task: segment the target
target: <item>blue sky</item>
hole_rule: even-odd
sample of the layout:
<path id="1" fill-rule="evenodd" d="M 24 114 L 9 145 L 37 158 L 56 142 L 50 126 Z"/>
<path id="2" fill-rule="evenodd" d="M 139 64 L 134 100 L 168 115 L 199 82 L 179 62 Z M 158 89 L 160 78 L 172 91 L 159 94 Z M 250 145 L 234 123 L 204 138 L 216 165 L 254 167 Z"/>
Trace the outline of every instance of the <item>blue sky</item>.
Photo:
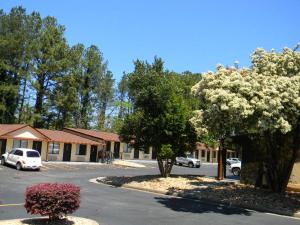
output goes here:
<path id="1" fill-rule="evenodd" d="M 50 15 L 56 17 L 59 23 L 66 26 L 66 38 L 70 44 L 82 43 L 87 46 L 94 44 L 100 48 L 109 63 L 109 68 L 113 73 L 115 78 L 119 80 L 123 72 L 130 72 L 133 68 L 133 60 L 138 58 L 152 62 L 154 56 L 162 57 L 167 69 L 179 72 L 188 70 L 194 72 L 202 72 L 215 69 L 216 64 L 232 65 L 235 60 L 239 61 L 241 66 L 247 66 L 250 62 L 250 55 L 258 46 L 269 50 L 273 48 L 280 50 L 284 47 L 294 47 L 300 40 L 300 1 L 296 0 L 229 0 L 225 1 L 209 0 L 153 0 L 149 1 L 143 0 L 111 0 L 107 1 L 91 0 L 25 0 L 21 1 L 15 0 L 0 0 L 0 7 L 7 12 L 13 7 L 21 5 L 26 8 L 28 12 L 38 11 L 44 16 Z"/>

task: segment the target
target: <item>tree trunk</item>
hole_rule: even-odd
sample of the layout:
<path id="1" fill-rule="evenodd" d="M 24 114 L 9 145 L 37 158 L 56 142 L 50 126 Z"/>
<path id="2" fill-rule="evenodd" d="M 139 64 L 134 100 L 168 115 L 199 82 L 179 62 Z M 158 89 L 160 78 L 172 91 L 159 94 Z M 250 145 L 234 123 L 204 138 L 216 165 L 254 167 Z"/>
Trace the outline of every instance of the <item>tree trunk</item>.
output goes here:
<path id="1" fill-rule="evenodd" d="M 235 138 L 234 142 L 242 147 L 243 155 L 241 177 L 241 181 L 246 183 L 253 184 L 258 187 L 268 188 L 275 192 L 280 193 L 285 191 L 290 178 L 294 163 L 300 150 L 300 128 L 297 128 L 290 132 L 284 135 L 280 132 L 274 133 L 266 132 L 259 135 L 246 135 Z"/>
<path id="2" fill-rule="evenodd" d="M 223 168 L 224 170 L 223 161 L 224 161 L 223 156 L 224 154 L 223 153 L 224 139 L 222 139 L 224 138 L 220 139 L 219 143 L 218 158 L 218 180 L 223 180 L 224 178 L 224 173 Z"/>
<path id="3" fill-rule="evenodd" d="M 104 128 L 105 124 L 105 116 L 107 105 L 106 101 L 105 103 L 104 101 L 101 105 L 101 107 L 99 111 L 98 122 L 98 127 L 100 130 Z"/>
<path id="4" fill-rule="evenodd" d="M 44 79 L 44 75 L 40 75 L 38 79 L 39 88 L 37 89 L 36 100 L 34 112 L 36 117 L 34 123 L 34 127 L 37 128 L 43 128 L 43 122 L 41 116 L 42 118 L 43 103 L 43 99 L 45 94 Z"/>
<path id="5" fill-rule="evenodd" d="M 300 139 L 298 128 L 296 130 L 285 135 L 279 134 L 278 133 L 272 134 L 268 134 L 264 136 L 264 139 L 267 140 L 264 146 L 266 154 L 265 158 L 264 163 L 266 170 L 267 185 L 275 192 L 282 193 L 286 190 L 287 184 L 288 184 L 295 160 L 299 151 L 300 143 L 299 137 Z"/>
<path id="6" fill-rule="evenodd" d="M 160 172 L 161 176 L 166 178 L 170 176 L 172 168 L 174 164 L 174 160 L 172 159 L 165 159 L 167 160 L 159 159 L 159 158 L 157 159 Z"/>
<path id="7" fill-rule="evenodd" d="M 22 118 L 23 114 L 23 110 L 24 106 L 25 96 L 27 84 L 27 78 L 24 78 L 24 82 L 22 91 L 22 95 L 21 99 L 19 112 L 18 123 L 21 123 Z"/>

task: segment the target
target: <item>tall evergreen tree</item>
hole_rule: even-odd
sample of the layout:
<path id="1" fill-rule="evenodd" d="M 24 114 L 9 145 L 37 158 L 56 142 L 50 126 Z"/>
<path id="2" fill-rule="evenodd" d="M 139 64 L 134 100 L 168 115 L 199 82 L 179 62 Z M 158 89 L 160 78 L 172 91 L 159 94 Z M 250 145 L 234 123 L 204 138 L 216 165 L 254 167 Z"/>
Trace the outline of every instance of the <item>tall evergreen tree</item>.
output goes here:
<path id="1" fill-rule="evenodd" d="M 47 118 L 48 109 L 44 107 L 47 106 L 43 103 L 48 100 L 54 87 L 56 83 L 58 78 L 62 76 L 65 72 L 68 64 L 68 55 L 69 51 L 68 46 L 64 37 L 64 27 L 58 24 L 56 19 L 52 17 L 47 17 L 42 19 L 42 23 L 37 37 L 34 44 L 34 54 L 33 58 L 34 62 L 33 82 L 33 86 L 35 90 L 36 94 L 35 104 L 34 109 L 34 127 L 45 127 L 44 121 L 47 120 L 49 124 L 49 118 Z"/>
<path id="2" fill-rule="evenodd" d="M 97 104 L 99 109 L 98 116 L 98 129 L 102 130 L 105 128 L 106 116 L 106 112 L 111 104 L 113 100 L 114 94 L 114 88 L 113 90 L 114 82 L 113 75 L 111 71 L 105 71 L 104 74 L 103 78 L 99 79 L 98 82 L 96 89 L 97 89 Z"/>
<path id="3" fill-rule="evenodd" d="M 83 62 L 82 72 L 80 75 L 79 100 L 80 98 L 80 112 L 79 127 L 86 128 L 86 129 L 90 127 L 90 124 L 93 117 L 93 109 L 95 98 L 95 86 L 97 83 L 98 77 L 101 73 L 102 67 L 101 69 L 102 55 L 97 46 L 92 45 L 84 51 L 82 64 Z"/>

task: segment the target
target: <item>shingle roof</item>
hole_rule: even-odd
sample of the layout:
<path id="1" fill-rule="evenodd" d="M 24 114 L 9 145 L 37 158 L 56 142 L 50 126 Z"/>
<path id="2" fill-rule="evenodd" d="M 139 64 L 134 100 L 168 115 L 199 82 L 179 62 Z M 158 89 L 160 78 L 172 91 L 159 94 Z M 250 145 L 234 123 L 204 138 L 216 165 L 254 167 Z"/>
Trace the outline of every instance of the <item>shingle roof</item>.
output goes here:
<path id="1" fill-rule="evenodd" d="M 104 139 L 102 140 L 109 141 L 120 142 L 120 139 L 118 134 L 106 132 L 94 130 L 90 130 L 78 128 L 64 128 L 67 130 L 71 130 L 80 133 L 97 138 Z"/>
<path id="2" fill-rule="evenodd" d="M 62 131 L 51 130 L 41 129 L 36 129 L 40 132 L 46 136 L 52 141 L 57 142 L 71 143 L 78 144 L 83 144 L 98 145 L 102 145 L 102 143 L 98 142 L 85 138 L 69 133 Z"/>
<path id="3" fill-rule="evenodd" d="M 0 124 L 0 136 L 2 136 L 3 135 L 19 129 L 23 127 L 29 126 L 25 124 Z"/>

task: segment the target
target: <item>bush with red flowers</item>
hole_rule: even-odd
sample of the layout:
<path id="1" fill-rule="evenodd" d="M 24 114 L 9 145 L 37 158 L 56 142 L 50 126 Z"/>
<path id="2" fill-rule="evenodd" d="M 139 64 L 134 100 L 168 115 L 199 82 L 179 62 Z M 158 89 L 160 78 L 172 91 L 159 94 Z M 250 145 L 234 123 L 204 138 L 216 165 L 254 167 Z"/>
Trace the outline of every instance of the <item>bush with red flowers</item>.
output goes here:
<path id="1" fill-rule="evenodd" d="M 26 189 L 26 194 L 25 205 L 24 205 L 28 213 L 34 214 L 38 214 L 44 216 L 49 216 L 49 219 L 60 219 L 68 214 L 72 213 L 78 209 L 80 205 L 80 187 L 70 184 L 45 183 L 43 184 L 39 184 L 31 186 Z"/>

